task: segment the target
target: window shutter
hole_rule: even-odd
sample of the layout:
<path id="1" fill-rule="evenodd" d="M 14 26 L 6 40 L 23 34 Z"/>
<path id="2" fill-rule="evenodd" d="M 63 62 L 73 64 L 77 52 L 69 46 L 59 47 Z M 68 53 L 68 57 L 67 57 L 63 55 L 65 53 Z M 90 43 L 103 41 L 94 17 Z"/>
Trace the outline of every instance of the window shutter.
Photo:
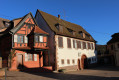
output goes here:
<path id="1" fill-rule="evenodd" d="M 77 48 L 77 41 L 75 39 L 75 48 Z"/>
<path id="2" fill-rule="evenodd" d="M 24 37 L 25 43 L 28 43 L 28 39 L 25 35 Z"/>
<path id="3" fill-rule="evenodd" d="M 14 35 L 14 42 L 17 42 L 17 35 Z"/>
<path id="4" fill-rule="evenodd" d="M 73 48 L 75 48 L 75 40 L 73 40 Z"/>
<path id="5" fill-rule="evenodd" d="M 28 56 L 26 52 L 25 55 L 25 61 L 28 61 Z"/>
<path id="6" fill-rule="evenodd" d="M 38 37 L 40 38 L 40 42 L 43 42 L 43 36 Z"/>
<path id="7" fill-rule="evenodd" d="M 37 61 L 37 54 L 34 54 L 34 61 Z"/>
<path id="8" fill-rule="evenodd" d="M 77 43 L 77 48 L 80 48 L 80 45 L 78 40 Z"/>

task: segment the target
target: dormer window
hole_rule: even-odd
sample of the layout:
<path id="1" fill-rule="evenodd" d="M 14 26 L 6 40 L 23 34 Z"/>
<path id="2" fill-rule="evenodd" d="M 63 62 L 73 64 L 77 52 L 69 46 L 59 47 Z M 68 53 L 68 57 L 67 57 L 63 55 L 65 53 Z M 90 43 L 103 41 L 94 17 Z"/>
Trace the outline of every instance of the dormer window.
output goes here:
<path id="1" fill-rule="evenodd" d="M 72 30 L 68 28 L 66 29 L 73 35 L 75 35 L 75 31 Z"/>
<path id="2" fill-rule="evenodd" d="M 10 25 L 10 23 L 5 21 L 3 21 L 3 22 L 5 26 L 5 27 L 9 27 Z"/>
<path id="3" fill-rule="evenodd" d="M 85 33 L 81 31 L 79 31 L 79 33 L 84 39 L 85 37 Z"/>
<path id="4" fill-rule="evenodd" d="M 58 31 L 63 32 L 63 26 L 58 23 L 55 25 Z"/>
<path id="5" fill-rule="evenodd" d="M 58 30 L 59 30 L 59 24 L 57 24 L 55 25 Z"/>
<path id="6" fill-rule="evenodd" d="M 83 32 L 81 31 L 79 31 L 79 33 L 83 38 Z"/>
<path id="7" fill-rule="evenodd" d="M 87 34 L 86 33 L 86 38 L 87 36 L 90 40 L 91 38 L 91 36 Z"/>

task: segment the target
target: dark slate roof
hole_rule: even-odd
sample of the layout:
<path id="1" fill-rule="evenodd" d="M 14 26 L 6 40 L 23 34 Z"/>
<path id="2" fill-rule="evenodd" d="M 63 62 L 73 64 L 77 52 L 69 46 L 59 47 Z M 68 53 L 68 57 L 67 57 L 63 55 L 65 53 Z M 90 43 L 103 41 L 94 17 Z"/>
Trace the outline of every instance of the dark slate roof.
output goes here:
<path id="1" fill-rule="evenodd" d="M 9 22 L 11 20 L 0 18 L 0 29 L 7 28 L 5 26 L 5 22 Z"/>
<path id="2" fill-rule="evenodd" d="M 90 41 L 95 41 L 91 35 L 79 25 L 73 23 L 60 19 L 59 18 L 49 14 L 39 10 L 38 11 L 42 16 L 51 29 L 53 31 L 57 34 L 58 34 L 62 35 L 76 38 Z M 63 26 L 63 32 L 61 32 L 57 29 L 55 25 L 58 24 L 59 24 Z M 90 36 L 92 38 L 87 37 L 87 36 L 84 38 L 78 33 L 81 32 L 81 31 L 86 34 Z M 67 30 L 70 29 L 74 31 L 75 31 L 75 35 L 72 34 Z"/>
<path id="3" fill-rule="evenodd" d="M 116 33 L 112 35 L 112 39 L 107 42 L 107 44 L 116 43 L 114 42 L 119 42 L 119 33 Z"/>

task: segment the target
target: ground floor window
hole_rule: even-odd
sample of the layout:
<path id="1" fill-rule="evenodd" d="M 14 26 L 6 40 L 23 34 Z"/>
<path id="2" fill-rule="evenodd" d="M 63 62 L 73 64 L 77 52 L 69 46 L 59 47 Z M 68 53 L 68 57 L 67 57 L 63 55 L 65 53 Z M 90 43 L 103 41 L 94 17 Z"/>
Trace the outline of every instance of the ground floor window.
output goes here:
<path id="1" fill-rule="evenodd" d="M 73 58 L 72 63 L 75 64 L 75 60 Z"/>
<path id="2" fill-rule="evenodd" d="M 64 59 L 61 59 L 61 63 L 64 64 Z"/>
<path id="3" fill-rule="evenodd" d="M 37 61 L 37 54 L 35 54 L 25 53 L 25 61 Z"/>
<path id="4" fill-rule="evenodd" d="M 33 54 L 28 53 L 28 61 L 33 61 Z"/>

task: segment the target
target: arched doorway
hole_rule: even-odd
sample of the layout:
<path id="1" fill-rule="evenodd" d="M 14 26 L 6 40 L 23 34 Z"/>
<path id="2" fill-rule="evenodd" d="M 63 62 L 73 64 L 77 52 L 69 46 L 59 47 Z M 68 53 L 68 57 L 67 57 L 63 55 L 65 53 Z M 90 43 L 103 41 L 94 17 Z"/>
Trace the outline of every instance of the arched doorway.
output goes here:
<path id="1" fill-rule="evenodd" d="M 80 59 L 78 59 L 78 69 L 79 71 L 81 67 L 80 64 Z"/>
<path id="2" fill-rule="evenodd" d="M 81 60 L 81 69 L 83 69 L 88 67 L 88 64 L 86 55 L 82 55 Z"/>

